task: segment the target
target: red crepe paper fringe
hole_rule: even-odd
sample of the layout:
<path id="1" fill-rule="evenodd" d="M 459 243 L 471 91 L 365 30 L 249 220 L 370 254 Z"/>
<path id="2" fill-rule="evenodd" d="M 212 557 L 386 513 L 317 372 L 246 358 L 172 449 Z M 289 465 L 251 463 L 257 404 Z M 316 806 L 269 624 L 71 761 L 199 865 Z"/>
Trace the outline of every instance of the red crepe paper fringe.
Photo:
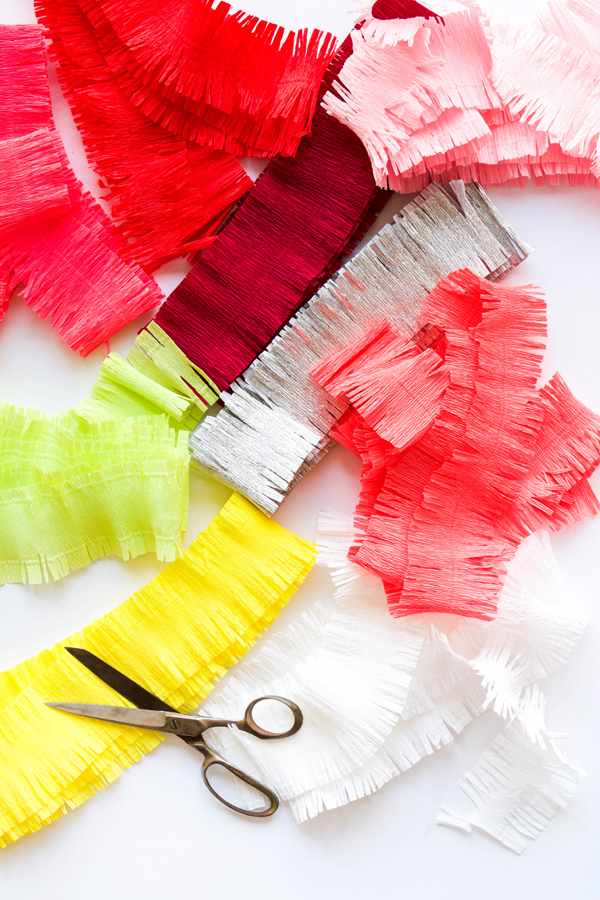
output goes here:
<path id="1" fill-rule="evenodd" d="M 53 124 L 41 29 L 34 26 L 4 26 L 0 31 L 0 100 L 6 100 L 9 112 L 19 106 L 22 110 L 0 140 L 0 159 L 3 174 L 0 195 L 0 311 L 5 311 L 11 292 L 21 283 L 25 283 L 24 300 L 43 318 L 51 321 L 52 326 L 71 348 L 85 356 L 134 319 L 159 303 L 162 296 L 155 283 L 137 266 L 130 267 L 123 258 L 124 243 L 114 232 L 107 216 L 89 194 L 85 193 L 70 169 L 64 149 Z M 11 93 L 7 86 L 11 84 L 22 93 Z"/>
<path id="2" fill-rule="evenodd" d="M 414 0 L 376 0 L 371 11 L 373 18 L 381 20 L 397 19 L 406 19 L 416 17 L 421 17 L 427 19 L 432 18 L 437 20 L 443 22 L 443 18 L 437 14 L 431 11 Z"/>
<path id="3" fill-rule="evenodd" d="M 316 30 L 309 34 L 307 29 L 285 36 L 285 28 L 242 12 L 230 13 L 231 5 L 221 2 L 215 7 L 212 0 L 171 0 L 156 6 L 137 0 L 79 0 L 80 6 L 93 25 L 102 51 L 127 97 L 148 117 L 177 136 L 242 156 L 295 155 L 302 137 L 309 132 L 322 77 L 335 51 L 335 37 Z"/>
<path id="4" fill-rule="evenodd" d="M 81 134 L 90 163 L 99 176 L 100 185 L 108 189 L 107 199 L 111 202 L 111 213 L 118 224 L 116 230 L 127 243 L 124 252 L 125 259 L 137 262 L 149 272 L 171 259 L 184 255 L 193 255 L 211 244 L 218 228 L 232 207 L 253 184 L 234 157 L 227 153 L 189 143 L 176 137 L 152 122 L 129 101 L 112 75 L 100 50 L 93 29 L 75 0 L 36 0 L 36 12 L 51 41 L 50 52 L 57 65 L 58 76 Z"/>
<path id="5" fill-rule="evenodd" d="M 537 389 L 545 332 L 545 304 L 536 289 L 495 286 L 466 270 L 452 274 L 432 292 L 421 314 L 438 322 L 439 328 L 425 327 L 414 345 L 434 342 L 443 347 L 449 382 L 440 405 L 436 392 L 421 391 L 421 398 L 428 398 L 436 421 L 423 437 L 406 451 L 407 426 L 396 435 L 381 433 L 382 409 L 389 402 L 389 417 L 398 418 L 393 389 L 384 386 L 385 377 L 396 378 L 383 338 L 392 335 L 392 329 L 381 324 L 312 370 L 320 384 L 353 404 L 332 434 L 362 458 L 361 491 L 355 514 L 356 541 L 348 556 L 383 579 L 392 613 L 397 616 L 433 611 L 489 619 L 494 617 L 507 566 L 522 539 L 542 525 L 556 529 L 600 512 L 600 505 L 586 479 L 600 462 L 600 418 L 575 399 L 558 374 L 541 391 Z M 347 388 L 356 383 L 366 385 L 379 365 L 380 381 L 372 380 L 371 405 L 377 404 L 379 419 L 374 421 L 362 395 L 357 404 Z M 423 407 L 407 405 L 407 420 L 412 412 L 415 433 L 422 426 Z M 438 368 L 429 370 L 429 380 L 443 369 L 438 356 Z M 440 343 L 440 328 L 444 331 L 446 346 Z M 426 348 L 420 358 L 436 354 Z"/>
<path id="6" fill-rule="evenodd" d="M 339 268 L 343 260 L 367 231 L 389 196 L 375 187 L 368 157 L 359 140 L 344 126 L 318 108 L 314 118 L 311 136 L 303 139 L 295 159 L 279 158 L 273 160 L 233 219 L 162 306 L 156 321 L 194 364 L 200 367 L 223 391 L 248 367 L 302 304 L 312 296 Z M 320 92 L 328 89 L 352 47 L 347 39 L 330 66 Z"/>

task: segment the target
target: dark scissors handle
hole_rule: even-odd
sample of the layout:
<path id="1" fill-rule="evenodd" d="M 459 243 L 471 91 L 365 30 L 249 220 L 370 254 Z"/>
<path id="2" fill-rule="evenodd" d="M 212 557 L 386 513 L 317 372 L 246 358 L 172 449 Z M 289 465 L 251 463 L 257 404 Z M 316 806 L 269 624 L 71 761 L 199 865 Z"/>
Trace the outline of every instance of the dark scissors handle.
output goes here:
<path id="1" fill-rule="evenodd" d="M 204 755 L 203 768 L 203 779 L 210 792 L 227 807 L 244 815 L 255 817 L 269 817 L 276 811 L 279 805 L 279 800 L 275 793 L 266 786 L 216 754 L 207 747 L 203 736 L 198 739 L 186 741 Z M 274 695 L 256 698 L 249 704 L 241 721 L 208 718 L 202 717 L 201 721 L 206 729 L 235 725 L 238 729 L 263 740 L 281 739 L 296 734 L 304 722 L 300 708 L 292 700 Z M 208 778 L 208 770 L 215 765 L 220 766 L 267 798 L 269 804 L 264 809 L 252 810 L 237 806 L 220 795 L 211 784 Z M 253 717 L 254 707 L 263 700 L 273 700 L 282 703 L 290 709 L 294 716 L 294 722 L 291 728 L 283 732 L 270 732 L 258 726 Z"/>
<path id="2" fill-rule="evenodd" d="M 225 727 L 233 725 L 240 730 L 263 740 L 274 740 L 288 737 L 297 733 L 303 724 L 303 715 L 297 704 L 286 698 L 275 695 L 269 695 L 254 699 L 246 708 L 243 719 L 239 721 L 201 717 L 201 721 L 206 730 L 217 727 Z M 256 705 L 265 700 L 272 700 L 282 703 L 292 711 L 294 718 L 293 727 L 283 732 L 271 732 L 260 727 L 254 720 L 253 712 Z"/>

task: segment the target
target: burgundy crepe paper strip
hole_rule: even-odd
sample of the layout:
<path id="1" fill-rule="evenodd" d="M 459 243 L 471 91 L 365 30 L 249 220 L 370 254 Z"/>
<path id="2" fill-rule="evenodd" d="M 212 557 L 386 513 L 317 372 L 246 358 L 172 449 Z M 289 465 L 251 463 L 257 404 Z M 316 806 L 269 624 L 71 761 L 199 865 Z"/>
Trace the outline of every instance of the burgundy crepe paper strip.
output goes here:
<path id="1" fill-rule="evenodd" d="M 93 28 L 75 0 L 36 0 L 36 12 L 51 41 L 50 52 L 57 65 L 58 77 L 82 137 L 90 163 L 98 175 L 101 186 L 106 187 L 117 232 L 127 241 L 124 254 L 128 260 L 137 262 L 149 272 L 171 259 L 184 255 L 192 255 L 210 245 L 218 228 L 235 203 L 250 189 L 252 183 L 236 159 L 228 153 L 184 141 L 152 122 L 129 101 L 113 76 L 99 48 Z"/>
<path id="2" fill-rule="evenodd" d="M 3 178 L 0 184 L 0 315 L 5 311 L 11 292 L 21 283 L 25 284 L 24 299 L 41 317 L 49 320 L 56 331 L 72 348 L 86 355 L 131 321 L 159 303 L 162 295 L 155 283 L 138 267 L 128 265 L 123 258 L 124 243 L 115 233 L 106 214 L 75 178 L 53 122 L 46 68 L 42 30 L 36 26 L 1 26 L 0 31 L 0 104 L 0 138 Z"/>
<path id="3" fill-rule="evenodd" d="M 375 187 L 369 158 L 355 134 L 317 107 L 312 126 L 312 134 L 302 140 L 296 157 L 273 159 L 232 220 L 163 305 L 155 319 L 192 362 L 205 372 L 224 391 L 254 360 L 301 305 L 311 297 L 339 268 L 343 260 L 367 231 L 390 194 Z M 321 85 L 321 97 L 330 87 L 353 46 L 348 37 L 334 58 Z"/>
<path id="4" fill-rule="evenodd" d="M 230 4 L 221 2 L 215 7 L 212 0 L 163 0 L 159 6 L 142 0 L 78 0 L 93 26 L 103 54 L 127 97 L 151 119 L 178 136 L 243 156 L 295 155 L 301 138 L 310 131 L 320 83 L 335 50 L 335 37 L 316 30 L 285 34 L 285 28 L 242 12 L 231 13 Z"/>
<path id="5" fill-rule="evenodd" d="M 371 11 L 373 17 L 380 20 L 401 19 L 406 19 L 416 17 L 427 18 L 434 18 L 439 21 L 443 22 L 443 18 L 414 0 L 376 0 Z"/>
<path id="6" fill-rule="evenodd" d="M 358 537 L 349 557 L 383 578 L 392 614 L 399 616 L 434 611 L 489 619 L 493 618 L 507 563 L 523 538 L 540 526 L 556 529 L 600 512 L 600 506 L 587 479 L 600 462 L 600 418 L 575 399 L 559 375 L 538 391 L 545 326 L 545 305 L 537 290 L 489 284 L 466 270 L 452 274 L 434 289 L 422 313 L 442 327 L 426 325 L 413 340 L 423 355 L 434 352 L 442 357 L 450 378 L 442 402 L 434 381 L 442 371 L 439 366 L 429 367 L 430 386 L 423 383 L 424 368 L 408 382 L 415 396 L 414 434 L 419 434 L 428 409 L 435 418 L 432 427 L 409 447 L 410 407 L 403 412 L 393 401 L 399 393 L 379 382 L 377 396 L 367 399 L 355 391 L 372 382 L 379 358 L 382 380 L 389 368 L 389 353 L 382 352 L 380 338 L 387 326 L 372 329 L 364 337 L 318 366 L 312 374 L 335 396 L 355 402 L 331 434 L 362 458 L 361 492 L 354 516 Z M 397 422 L 409 416 L 395 435 L 388 427 L 389 420 Z"/>

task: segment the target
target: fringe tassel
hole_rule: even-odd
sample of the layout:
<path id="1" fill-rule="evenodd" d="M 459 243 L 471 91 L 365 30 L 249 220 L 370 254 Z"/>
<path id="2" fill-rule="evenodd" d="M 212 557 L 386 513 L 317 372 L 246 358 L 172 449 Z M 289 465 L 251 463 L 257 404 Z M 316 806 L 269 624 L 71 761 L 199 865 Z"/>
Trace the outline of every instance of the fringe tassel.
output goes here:
<path id="1" fill-rule="evenodd" d="M 389 196 L 375 189 L 369 160 L 358 138 L 322 110 L 316 110 L 311 133 L 301 143 L 295 159 L 274 159 L 256 184 L 240 210 L 163 305 L 155 320 L 194 364 L 202 368 L 223 391 L 253 362 L 301 305 L 340 267 L 342 261 L 366 232 Z M 327 90 L 352 48 L 347 39 L 328 68 L 320 91 Z"/>
<path id="2" fill-rule="evenodd" d="M 0 276 L 3 291 L 0 306 L 5 306 L 12 291 L 23 281 L 26 286 L 23 299 L 43 318 L 51 320 L 52 326 L 70 347 L 86 355 L 135 318 L 159 303 L 161 295 L 155 283 L 140 269 L 124 262 L 123 243 L 113 231 L 108 218 L 75 178 L 53 124 L 41 29 L 34 26 L 5 26 L 0 32 L 0 85 L 14 80 L 23 91 L 8 103 L 9 111 L 17 100 L 27 112 L 16 117 L 14 129 L 32 130 L 1 142 L 1 153 L 8 176 L 3 188 L 0 210 L 6 217 L 0 228 L 2 258 Z M 31 177 L 31 183 L 23 183 L 23 170 Z M 5 87 L 0 93 L 0 100 L 7 92 Z"/>
<path id="3" fill-rule="evenodd" d="M 253 185 L 234 157 L 222 151 L 191 144 L 155 124 L 134 106 L 114 78 L 100 49 L 93 29 L 76 0 L 36 0 L 36 14 L 51 41 L 50 52 L 57 65 L 58 76 L 82 137 L 90 163 L 98 174 L 100 186 L 108 188 L 112 215 L 118 223 L 117 231 L 126 242 L 123 253 L 129 261 L 135 260 L 149 273 L 170 259 L 186 255 L 193 256 L 211 244 L 219 227 L 232 207 Z"/>
<path id="4" fill-rule="evenodd" d="M 386 227 L 298 313 L 236 384 L 232 395 L 221 395 L 226 408 L 191 437 L 195 462 L 218 478 L 237 487 L 265 511 L 272 514 L 296 480 L 315 463 L 330 446 L 329 432 L 347 405 L 331 397 L 311 378 L 310 371 L 321 361 L 361 335 L 370 323 L 387 318 L 403 337 L 410 338 L 420 326 L 416 323 L 429 291 L 452 270 L 465 265 L 483 277 L 495 278 L 524 259 L 528 251 L 477 185 L 454 185 L 445 189 L 433 184 L 403 210 L 392 225 Z M 300 452 L 306 452 L 304 460 L 290 477 L 290 463 L 296 465 Z M 244 464 L 249 446 L 253 447 L 251 467 Z M 302 441 L 308 441 L 308 450 L 302 451 Z M 240 416 L 240 407 L 252 412 Z"/>
<path id="5" fill-rule="evenodd" d="M 236 662 L 277 615 L 312 568 L 315 548 L 266 518 L 236 494 L 184 554 L 128 600 L 75 635 L 0 675 L 3 729 L 6 738 L 0 746 L 0 768 L 12 776 L 0 785 L 0 846 L 4 846 L 60 817 L 66 810 L 73 809 L 112 781 L 161 741 L 157 733 L 61 715 L 43 705 L 46 700 L 123 704 L 123 699 L 86 670 L 63 649 L 69 644 L 93 651 L 186 714 L 211 690 L 212 682 Z"/>
<path id="6" fill-rule="evenodd" d="M 305 29 L 284 36 L 284 28 L 241 12 L 231 13 L 228 3 L 213 7 L 213 0 L 191 0 L 185 3 L 173 2 L 155 10 L 140 2 L 124 3 L 119 0 L 89 0 L 80 3 L 93 26 L 100 46 L 125 95 L 147 116 L 174 134 L 241 156 L 294 156 L 302 137 L 309 132 L 320 83 L 335 50 L 335 38 L 330 34 Z"/>

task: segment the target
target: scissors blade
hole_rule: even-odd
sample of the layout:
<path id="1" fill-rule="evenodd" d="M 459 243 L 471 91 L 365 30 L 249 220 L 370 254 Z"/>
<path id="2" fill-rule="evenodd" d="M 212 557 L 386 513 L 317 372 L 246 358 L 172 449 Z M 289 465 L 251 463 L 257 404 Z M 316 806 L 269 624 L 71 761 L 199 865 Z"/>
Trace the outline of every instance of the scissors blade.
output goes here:
<path id="1" fill-rule="evenodd" d="M 68 652 L 97 677 L 131 703 L 142 709 L 176 713 L 177 710 L 157 697 L 89 651 L 81 648 L 65 647 Z"/>
<path id="2" fill-rule="evenodd" d="M 45 703 L 49 707 L 80 716 L 126 725 L 157 730 L 162 730 L 166 727 L 167 713 L 158 711 L 102 705 L 71 703 Z"/>

